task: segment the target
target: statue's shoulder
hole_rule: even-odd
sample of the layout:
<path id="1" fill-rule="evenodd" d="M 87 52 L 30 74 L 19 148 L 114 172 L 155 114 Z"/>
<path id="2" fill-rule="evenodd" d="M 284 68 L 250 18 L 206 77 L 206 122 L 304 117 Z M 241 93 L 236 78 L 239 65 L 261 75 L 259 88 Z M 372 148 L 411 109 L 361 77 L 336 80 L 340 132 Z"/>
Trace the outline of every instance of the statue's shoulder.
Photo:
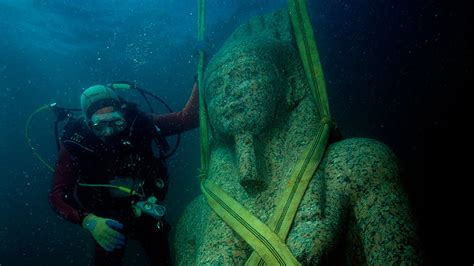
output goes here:
<path id="1" fill-rule="evenodd" d="M 392 159 L 396 158 L 393 153 L 389 147 L 383 143 L 377 140 L 368 138 L 349 138 L 331 144 L 328 148 L 328 156 L 345 157 L 352 158 L 357 157 L 386 156 L 393 157 Z"/>
<path id="2" fill-rule="evenodd" d="M 182 214 L 178 222 L 177 229 L 178 229 L 176 233 L 178 238 L 188 238 L 192 237 L 197 231 L 196 225 L 201 225 L 203 214 L 203 212 L 209 208 L 203 196 L 204 195 L 200 195 L 195 198 L 187 205 Z"/>
<path id="3" fill-rule="evenodd" d="M 374 139 L 364 138 L 350 138 L 331 144 L 326 151 L 325 160 L 325 170 L 328 175 L 337 179 L 338 181 L 347 183 L 349 187 L 358 186 L 376 185 L 398 177 L 398 159 L 389 147 L 383 143 Z"/>
<path id="4" fill-rule="evenodd" d="M 187 206 L 185 210 L 186 215 L 190 216 L 195 218 L 200 215 L 201 212 L 208 206 L 206 201 L 203 195 L 198 195 L 200 196 L 195 197 Z"/>

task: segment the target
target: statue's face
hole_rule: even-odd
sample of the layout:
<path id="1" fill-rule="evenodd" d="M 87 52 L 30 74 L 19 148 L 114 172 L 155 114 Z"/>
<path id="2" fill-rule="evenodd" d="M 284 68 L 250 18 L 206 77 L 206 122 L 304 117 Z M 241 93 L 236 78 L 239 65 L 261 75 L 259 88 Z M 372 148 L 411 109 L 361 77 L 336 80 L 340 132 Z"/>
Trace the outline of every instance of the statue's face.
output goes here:
<path id="1" fill-rule="evenodd" d="M 210 121 L 215 130 L 224 135 L 230 134 L 231 135 L 246 132 L 250 132 L 254 134 L 260 133 L 266 126 L 270 124 L 275 111 L 278 98 L 280 84 L 277 83 L 278 78 L 276 69 L 274 65 L 260 60 L 256 56 L 248 57 L 240 55 L 231 61 L 226 61 L 218 65 L 212 73 L 208 73 L 208 77 L 206 81 L 206 98 L 208 106 Z"/>

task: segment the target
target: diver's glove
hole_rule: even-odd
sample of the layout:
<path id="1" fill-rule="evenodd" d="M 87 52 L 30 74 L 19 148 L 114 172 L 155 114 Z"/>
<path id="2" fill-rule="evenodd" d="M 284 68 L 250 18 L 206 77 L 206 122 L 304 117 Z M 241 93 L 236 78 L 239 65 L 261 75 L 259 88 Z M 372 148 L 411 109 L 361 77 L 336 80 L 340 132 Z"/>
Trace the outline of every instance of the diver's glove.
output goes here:
<path id="1" fill-rule="evenodd" d="M 93 237 L 102 248 L 109 252 L 113 251 L 115 249 L 119 249 L 124 248 L 126 237 L 117 231 L 123 228 L 123 226 L 120 222 L 110 219 L 99 217 L 93 214 L 90 214 L 85 217 L 83 221 L 82 226 L 90 231 Z"/>

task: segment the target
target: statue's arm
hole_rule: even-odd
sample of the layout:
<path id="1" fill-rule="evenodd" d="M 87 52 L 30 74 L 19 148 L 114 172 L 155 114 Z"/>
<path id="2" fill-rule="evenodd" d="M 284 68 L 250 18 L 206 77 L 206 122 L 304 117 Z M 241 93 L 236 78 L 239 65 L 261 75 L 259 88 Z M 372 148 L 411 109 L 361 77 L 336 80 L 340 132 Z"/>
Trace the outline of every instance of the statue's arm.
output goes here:
<path id="1" fill-rule="evenodd" d="M 198 247 L 199 237 L 198 237 L 200 233 L 199 226 L 201 222 L 201 212 L 202 204 L 206 204 L 201 196 L 194 199 L 185 209 L 176 227 L 176 232 L 175 236 L 173 240 L 173 244 L 175 252 L 175 259 L 176 265 L 195 265 Z"/>
<path id="2" fill-rule="evenodd" d="M 352 151 L 352 160 L 350 172 L 352 176 L 353 184 L 351 188 L 351 199 L 354 209 L 357 227 L 361 236 L 368 265 L 398 265 L 402 264 L 415 265 L 420 264 L 419 247 L 414 222 L 410 213 L 410 207 L 399 178 L 399 171 L 396 157 L 390 149 L 382 143 L 368 139 L 356 139 Z"/>

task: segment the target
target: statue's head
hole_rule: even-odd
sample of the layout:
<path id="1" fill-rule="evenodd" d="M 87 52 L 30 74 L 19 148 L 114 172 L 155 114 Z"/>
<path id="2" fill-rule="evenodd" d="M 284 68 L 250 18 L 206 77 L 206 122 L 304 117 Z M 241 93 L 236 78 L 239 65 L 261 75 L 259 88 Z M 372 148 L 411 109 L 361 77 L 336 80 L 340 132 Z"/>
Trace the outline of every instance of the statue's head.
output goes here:
<path id="1" fill-rule="evenodd" d="M 210 65 L 206 74 L 205 92 L 211 122 L 215 130 L 221 133 L 235 134 L 244 131 L 256 134 L 261 132 L 271 121 L 274 114 L 280 103 L 284 89 L 282 70 L 277 59 L 277 52 L 282 49 L 278 44 L 254 42 L 250 44 L 236 43 L 221 50 Z"/>
<path id="2" fill-rule="evenodd" d="M 239 26 L 209 63 L 205 72 L 203 90 L 209 116 L 209 120 L 212 130 L 212 143 L 233 143 L 240 181 L 241 184 L 250 195 L 264 190 L 270 182 L 267 166 L 262 160 L 261 144 L 271 139 L 283 145 L 284 134 L 272 134 L 278 132 L 287 132 L 289 128 L 306 128 L 317 115 L 314 111 L 314 104 L 304 72 L 292 31 L 287 11 L 286 10 L 262 16 L 258 16 Z M 299 115 L 304 114 L 304 122 Z"/>
<path id="3" fill-rule="evenodd" d="M 210 62 L 205 72 L 205 94 L 211 125 L 218 134 L 227 135 L 233 135 L 245 132 L 257 135 L 271 125 L 278 113 L 291 107 L 306 94 L 306 90 L 299 84 L 304 76 L 296 46 L 290 31 L 289 21 L 286 12 L 279 12 L 268 16 L 258 17 L 239 27 Z"/>

